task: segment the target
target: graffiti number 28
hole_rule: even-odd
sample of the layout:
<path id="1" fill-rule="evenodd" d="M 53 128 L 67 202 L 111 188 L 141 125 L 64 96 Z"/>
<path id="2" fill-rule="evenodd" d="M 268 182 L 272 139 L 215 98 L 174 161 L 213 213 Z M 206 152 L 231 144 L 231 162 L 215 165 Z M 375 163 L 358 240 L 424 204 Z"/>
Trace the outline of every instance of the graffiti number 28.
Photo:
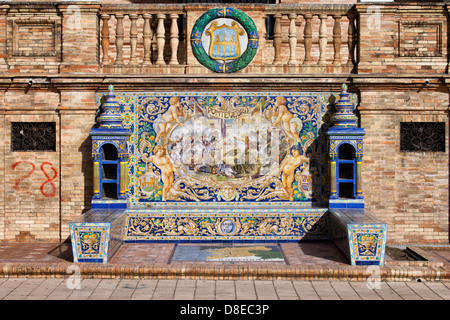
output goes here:
<path id="1" fill-rule="evenodd" d="M 56 192 L 56 188 L 53 182 L 57 176 L 57 172 L 50 162 L 43 162 L 40 167 L 41 170 L 47 179 L 40 186 L 40 191 L 43 196 L 47 197 L 51 197 L 55 196 Z M 26 161 L 18 161 L 12 165 L 11 168 L 13 171 L 19 165 L 23 163 L 30 166 L 30 171 L 25 174 L 16 180 L 14 186 L 13 186 L 16 191 L 30 193 L 30 192 L 19 186 L 22 181 L 28 178 L 33 174 L 35 170 L 35 166 L 32 162 Z M 53 177 L 50 177 L 44 167 L 44 166 L 49 165 L 51 170 L 53 171 Z M 46 192 L 44 189 L 45 184 L 50 184 L 51 189 L 50 192 Z M 45 188 L 48 189 L 48 187 Z"/>

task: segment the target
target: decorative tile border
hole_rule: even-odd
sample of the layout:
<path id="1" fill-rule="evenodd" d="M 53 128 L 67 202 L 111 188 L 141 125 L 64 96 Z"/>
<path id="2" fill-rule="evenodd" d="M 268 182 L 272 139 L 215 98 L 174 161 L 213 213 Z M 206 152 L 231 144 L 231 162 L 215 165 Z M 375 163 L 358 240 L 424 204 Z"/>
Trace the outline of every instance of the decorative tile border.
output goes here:
<path id="1" fill-rule="evenodd" d="M 211 207 L 200 209 L 191 212 L 185 208 L 178 208 L 155 210 L 126 210 L 126 230 L 124 238 L 125 242 L 142 241 L 190 241 L 235 240 L 256 241 L 260 240 L 271 241 L 283 241 L 307 239 L 311 240 L 328 239 L 327 209 L 285 209 L 273 208 L 259 209 L 243 208 L 225 209 Z"/>

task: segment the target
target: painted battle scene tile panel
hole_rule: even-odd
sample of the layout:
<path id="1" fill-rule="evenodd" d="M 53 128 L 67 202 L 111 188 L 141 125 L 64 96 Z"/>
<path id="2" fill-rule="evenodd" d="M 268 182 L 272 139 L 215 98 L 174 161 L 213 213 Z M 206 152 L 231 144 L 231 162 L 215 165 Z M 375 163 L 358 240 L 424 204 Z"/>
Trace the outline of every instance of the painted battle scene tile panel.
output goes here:
<path id="1" fill-rule="evenodd" d="M 327 142 L 321 133 L 328 124 L 337 93 L 293 92 L 195 92 L 189 93 L 171 92 L 155 93 L 116 93 L 122 115 L 123 126 L 133 132 L 129 144 L 130 159 L 129 166 L 129 202 L 133 205 L 148 205 L 154 203 L 185 202 L 256 202 L 290 201 L 310 203 L 323 201 L 327 188 Z M 350 95 L 350 100 L 356 106 L 356 95 Z M 102 95 L 98 94 L 97 101 L 101 104 Z"/>

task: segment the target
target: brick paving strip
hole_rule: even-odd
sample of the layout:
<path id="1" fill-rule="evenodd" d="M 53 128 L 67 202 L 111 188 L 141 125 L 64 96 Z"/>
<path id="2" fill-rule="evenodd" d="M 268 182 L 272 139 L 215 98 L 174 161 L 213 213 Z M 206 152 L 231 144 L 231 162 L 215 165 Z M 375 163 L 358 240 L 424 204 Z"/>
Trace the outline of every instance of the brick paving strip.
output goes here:
<path id="1" fill-rule="evenodd" d="M 419 279 L 425 281 L 443 281 L 450 280 L 450 269 L 442 267 L 428 266 L 399 266 L 395 265 L 375 267 L 359 266 L 342 266 L 328 265 L 306 266 L 294 265 L 290 266 L 274 265 L 216 265 L 194 264 L 170 264 L 158 263 L 145 265 L 119 264 L 99 264 L 83 263 L 79 264 L 67 263 L 42 263 L 38 262 L 28 263 L 16 262 L 18 263 L 0 263 L 0 277 L 60 277 L 65 278 L 69 277 L 76 271 L 81 278 L 98 278 L 102 279 L 119 277 L 124 278 L 167 279 L 201 279 L 224 280 L 263 280 L 286 279 L 309 280 L 335 280 L 364 281 L 374 276 L 374 269 L 382 280 L 395 281 L 407 281 Z"/>

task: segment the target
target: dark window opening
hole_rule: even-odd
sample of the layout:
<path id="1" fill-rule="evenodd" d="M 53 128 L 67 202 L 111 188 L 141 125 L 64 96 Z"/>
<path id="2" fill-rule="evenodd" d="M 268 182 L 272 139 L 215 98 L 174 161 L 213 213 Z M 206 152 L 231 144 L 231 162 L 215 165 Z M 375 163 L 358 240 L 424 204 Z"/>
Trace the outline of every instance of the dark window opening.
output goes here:
<path id="1" fill-rule="evenodd" d="M 348 144 L 342 144 L 339 148 L 339 160 L 352 160 L 355 158 L 354 155 L 354 149 L 352 145 Z"/>
<path id="2" fill-rule="evenodd" d="M 103 164 L 103 175 L 102 179 L 111 180 L 116 180 L 117 178 L 117 165 L 115 164 Z"/>
<path id="3" fill-rule="evenodd" d="M 354 175 L 354 171 L 353 164 L 351 163 L 340 163 L 339 166 L 339 179 L 352 179 L 353 181 Z"/>
<path id="4" fill-rule="evenodd" d="M 354 198 L 354 187 L 353 183 L 340 183 L 339 186 L 339 198 L 345 198 L 350 199 Z"/>
<path id="5" fill-rule="evenodd" d="M 355 183 L 355 149 L 350 143 L 344 143 L 339 146 L 338 153 L 338 194 L 339 198 L 344 198 L 351 199 L 355 197 L 355 189 L 354 191 Z"/>
<path id="6" fill-rule="evenodd" d="M 102 192 L 102 198 L 111 199 L 118 199 L 118 189 L 119 183 L 118 179 L 119 173 L 119 161 L 117 149 L 114 145 L 107 143 L 102 146 L 101 153 L 100 163 L 101 177 L 100 177 Z"/>
<path id="7" fill-rule="evenodd" d="M 102 160 L 116 160 L 118 159 L 118 155 L 117 150 L 115 146 L 111 144 L 104 144 L 102 147 Z"/>
<path id="8" fill-rule="evenodd" d="M 102 198 L 105 199 L 117 199 L 117 185 L 114 183 L 103 183 L 103 191 Z"/>

